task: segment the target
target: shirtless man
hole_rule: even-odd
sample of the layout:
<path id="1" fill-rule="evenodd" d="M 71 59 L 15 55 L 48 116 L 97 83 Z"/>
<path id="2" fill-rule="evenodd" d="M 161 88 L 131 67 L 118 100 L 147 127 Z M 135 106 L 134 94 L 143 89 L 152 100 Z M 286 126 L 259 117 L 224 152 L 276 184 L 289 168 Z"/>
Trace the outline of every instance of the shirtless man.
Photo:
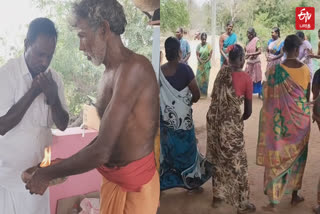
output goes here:
<path id="1" fill-rule="evenodd" d="M 30 190 L 30 193 L 43 194 L 48 187 L 50 180 L 61 177 L 69 176 L 86 172 L 96 167 L 103 176 L 103 182 L 100 193 L 100 213 L 107 214 L 133 213 L 146 214 L 155 214 L 158 206 L 160 192 L 159 177 L 155 167 L 155 161 L 153 151 L 155 137 L 159 122 L 159 90 L 155 73 L 150 63 L 146 58 L 131 51 L 124 46 L 120 36 L 125 30 L 126 20 L 122 6 L 115 0 L 83 0 L 73 6 L 74 20 L 74 26 L 77 30 L 80 41 L 80 50 L 96 65 L 104 64 L 105 70 L 101 80 L 97 105 L 98 113 L 101 119 L 101 123 L 98 136 L 86 147 L 71 157 L 49 167 L 38 169 L 27 183 L 26 188 Z"/>

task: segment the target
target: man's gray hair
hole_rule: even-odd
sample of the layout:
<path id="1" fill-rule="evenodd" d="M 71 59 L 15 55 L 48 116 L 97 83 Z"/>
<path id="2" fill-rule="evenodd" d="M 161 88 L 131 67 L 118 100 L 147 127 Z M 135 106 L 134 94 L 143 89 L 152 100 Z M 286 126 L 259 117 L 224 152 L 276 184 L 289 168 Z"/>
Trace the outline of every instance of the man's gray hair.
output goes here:
<path id="1" fill-rule="evenodd" d="M 79 19 L 79 18 L 88 20 L 89 26 L 96 30 L 101 26 L 104 21 L 109 22 L 110 30 L 116 34 L 119 35 L 123 34 L 125 30 L 125 27 L 127 23 L 122 5 L 116 0 L 83 0 L 76 2 L 73 6 L 73 14 L 75 19 L 74 27 Z"/>

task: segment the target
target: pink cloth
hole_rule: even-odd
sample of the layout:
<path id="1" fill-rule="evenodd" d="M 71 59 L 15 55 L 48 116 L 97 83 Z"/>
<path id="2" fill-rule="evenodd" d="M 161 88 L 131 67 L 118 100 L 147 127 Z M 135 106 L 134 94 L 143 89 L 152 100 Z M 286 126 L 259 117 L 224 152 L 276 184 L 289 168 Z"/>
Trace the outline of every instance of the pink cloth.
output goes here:
<path id="1" fill-rule="evenodd" d="M 80 206 L 82 210 L 79 214 L 99 214 L 100 212 L 100 200 L 96 198 L 86 198 L 81 201 Z"/>
<path id="2" fill-rule="evenodd" d="M 232 81 L 233 87 L 235 90 L 237 96 L 239 97 L 243 96 L 247 99 L 251 100 L 252 99 L 253 87 L 253 83 L 250 76 L 245 72 L 233 72 L 232 75 Z"/>
<path id="3" fill-rule="evenodd" d="M 246 69 L 245 70 L 250 76 L 253 82 L 256 83 L 262 81 L 262 77 L 261 62 L 259 56 L 251 56 L 247 61 Z M 257 46 L 257 42 L 260 40 L 256 37 L 250 41 L 246 47 L 246 52 L 248 53 L 252 53 L 256 52 Z"/>

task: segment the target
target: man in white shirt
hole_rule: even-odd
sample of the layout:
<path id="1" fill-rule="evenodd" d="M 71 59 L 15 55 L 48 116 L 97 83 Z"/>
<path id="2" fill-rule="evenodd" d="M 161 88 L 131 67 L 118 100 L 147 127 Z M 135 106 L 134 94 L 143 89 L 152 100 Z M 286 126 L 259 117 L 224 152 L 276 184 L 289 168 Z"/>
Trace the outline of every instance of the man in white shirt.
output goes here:
<path id="1" fill-rule="evenodd" d="M 21 179 L 21 175 L 24 170 L 41 162 L 43 155 L 44 148 L 52 143 L 52 139 L 51 128 L 54 123 L 61 131 L 67 128 L 69 117 L 64 96 L 62 80 L 55 71 L 49 68 L 49 66 L 55 50 L 57 39 L 57 33 L 53 22 L 46 18 L 37 18 L 30 23 L 27 35 L 25 41 L 25 51 L 23 55 L 18 58 L 9 60 L 4 66 L 0 68 L 0 166 L 0 214 L 50 214 L 48 190 L 43 196 L 38 196 L 32 195 L 25 189 L 25 185 Z"/>

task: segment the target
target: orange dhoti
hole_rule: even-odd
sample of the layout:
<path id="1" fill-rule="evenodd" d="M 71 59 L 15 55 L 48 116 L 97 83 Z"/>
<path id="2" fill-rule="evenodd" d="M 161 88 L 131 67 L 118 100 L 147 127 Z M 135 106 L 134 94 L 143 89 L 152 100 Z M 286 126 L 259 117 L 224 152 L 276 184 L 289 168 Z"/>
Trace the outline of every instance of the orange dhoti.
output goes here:
<path id="1" fill-rule="evenodd" d="M 155 166 L 154 153 L 153 153 L 124 167 L 111 169 L 103 166 L 97 169 L 103 176 L 103 181 L 100 192 L 100 214 L 156 214 L 159 205 L 160 189 L 159 176 Z"/>

